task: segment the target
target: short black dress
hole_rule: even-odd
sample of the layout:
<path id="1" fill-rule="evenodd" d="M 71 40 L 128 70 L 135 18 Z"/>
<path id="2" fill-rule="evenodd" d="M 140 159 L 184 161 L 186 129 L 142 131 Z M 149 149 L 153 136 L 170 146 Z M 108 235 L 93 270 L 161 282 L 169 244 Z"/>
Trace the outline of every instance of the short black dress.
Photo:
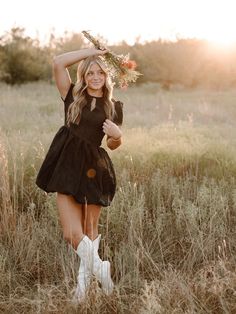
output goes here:
<path id="1" fill-rule="evenodd" d="M 83 108 L 79 124 L 71 122 L 69 128 L 66 124 L 66 118 L 69 105 L 74 101 L 72 91 L 75 84 L 72 83 L 64 101 L 65 121 L 64 125 L 60 127 L 53 139 L 45 158 L 40 168 L 36 178 L 36 182 L 37 186 L 46 192 L 57 192 L 73 196 L 76 201 L 81 204 L 94 204 L 104 206 L 109 206 L 115 194 L 116 188 L 116 177 L 113 164 L 106 150 L 100 146 L 105 134 L 102 129 L 103 123 L 106 118 L 104 107 L 104 101 L 103 97 L 95 97 L 91 96 L 86 92 L 87 105 Z M 123 102 L 113 100 L 115 108 L 116 114 L 113 120 L 117 125 L 121 125 L 123 121 Z M 93 98 L 96 98 L 96 107 L 91 112 L 91 103 Z"/>

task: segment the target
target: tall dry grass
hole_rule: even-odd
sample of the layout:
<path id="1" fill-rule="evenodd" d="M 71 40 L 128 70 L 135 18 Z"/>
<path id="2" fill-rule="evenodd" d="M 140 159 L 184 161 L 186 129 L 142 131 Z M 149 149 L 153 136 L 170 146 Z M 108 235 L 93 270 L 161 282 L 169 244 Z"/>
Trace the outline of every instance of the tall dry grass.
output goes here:
<path id="1" fill-rule="evenodd" d="M 115 291 L 110 297 L 104 296 L 96 282 L 92 284 L 87 301 L 80 305 L 74 305 L 71 300 L 73 289 L 75 285 L 79 262 L 72 249 L 63 241 L 55 201 L 55 194 L 47 195 L 35 185 L 36 174 L 55 133 L 64 120 L 62 103 L 54 86 L 43 83 L 39 83 L 16 87 L 0 86 L 1 95 L 0 136 L 0 204 L 1 208 L 0 223 L 0 313 L 138 313 L 142 314 L 157 313 L 236 313 L 236 284 L 235 265 L 236 237 L 235 229 L 236 215 L 236 168 L 235 91 L 216 92 L 200 90 L 194 91 L 174 90 L 166 93 L 151 84 L 138 88 L 133 87 L 122 93 L 116 90 L 116 97 L 124 101 L 123 146 L 109 153 L 116 169 L 118 185 L 117 192 L 110 208 L 103 208 L 99 228 L 103 236 L 100 249 L 102 257 L 111 260 Z"/>

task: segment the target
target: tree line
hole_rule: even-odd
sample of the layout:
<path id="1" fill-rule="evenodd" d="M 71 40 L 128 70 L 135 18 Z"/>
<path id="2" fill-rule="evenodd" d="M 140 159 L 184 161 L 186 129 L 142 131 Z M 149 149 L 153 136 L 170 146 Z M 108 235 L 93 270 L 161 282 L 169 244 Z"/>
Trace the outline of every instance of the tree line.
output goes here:
<path id="1" fill-rule="evenodd" d="M 125 54 L 129 53 L 130 59 L 134 59 L 138 65 L 137 70 L 143 74 L 138 80 L 137 84 L 152 82 L 159 83 L 162 88 L 167 89 L 177 85 L 186 88 L 207 87 L 219 89 L 224 88 L 231 88 L 236 86 L 236 48 L 226 49 L 215 47 L 206 41 L 198 39 L 180 39 L 174 41 L 158 40 L 149 42 L 141 43 L 137 40 L 134 45 L 129 45 L 124 41 L 114 46 L 107 47 L 118 54 Z M 42 46 L 38 39 L 33 39 L 25 35 L 25 29 L 18 27 L 14 27 L 0 38 L 0 80 L 9 84 L 21 84 L 33 81 L 46 80 L 52 83 L 53 79 L 51 67 L 53 56 L 64 52 L 88 47 L 83 35 L 79 33 L 66 34 L 62 37 L 56 37 L 51 33 L 50 39 L 46 45 Z M 70 69 L 72 77 L 76 75 L 76 66 L 72 66 Z M 107 43 L 103 38 L 99 38 L 104 42 Z"/>

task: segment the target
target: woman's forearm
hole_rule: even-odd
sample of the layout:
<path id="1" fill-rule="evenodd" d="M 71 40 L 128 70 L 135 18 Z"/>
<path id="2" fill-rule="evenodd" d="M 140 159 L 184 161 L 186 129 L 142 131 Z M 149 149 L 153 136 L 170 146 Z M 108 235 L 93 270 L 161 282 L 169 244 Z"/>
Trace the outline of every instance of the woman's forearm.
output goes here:
<path id="1" fill-rule="evenodd" d="M 93 48 L 87 48 L 89 49 L 84 49 L 68 52 L 54 57 L 53 61 L 55 65 L 58 65 L 64 67 L 68 67 L 78 62 L 83 59 L 96 54 L 97 50 Z"/>

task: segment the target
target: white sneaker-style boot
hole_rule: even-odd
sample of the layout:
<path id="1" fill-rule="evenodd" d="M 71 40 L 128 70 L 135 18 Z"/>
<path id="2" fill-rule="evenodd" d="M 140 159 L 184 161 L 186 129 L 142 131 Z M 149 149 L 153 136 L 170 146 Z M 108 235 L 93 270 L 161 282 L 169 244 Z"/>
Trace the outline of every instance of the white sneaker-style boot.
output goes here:
<path id="1" fill-rule="evenodd" d="M 98 253 L 99 246 L 101 237 L 101 234 L 99 234 L 96 239 L 93 240 L 94 254 L 93 273 L 98 281 L 102 284 L 101 285 L 103 291 L 106 295 L 110 295 L 112 293 L 114 285 L 112 279 L 111 280 L 110 266 L 110 262 L 108 261 L 102 261 L 99 256 Z"/>

